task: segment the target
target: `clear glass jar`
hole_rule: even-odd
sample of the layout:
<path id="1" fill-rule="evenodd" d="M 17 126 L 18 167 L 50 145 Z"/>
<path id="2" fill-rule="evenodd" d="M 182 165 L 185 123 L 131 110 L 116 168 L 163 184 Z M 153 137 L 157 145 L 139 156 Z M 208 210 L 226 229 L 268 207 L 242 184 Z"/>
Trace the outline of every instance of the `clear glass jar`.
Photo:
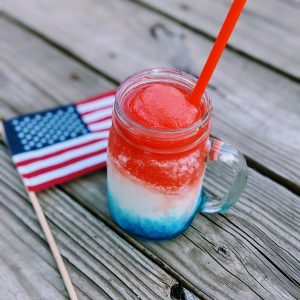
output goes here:
<path id="1" fill-rule="evenodd" d="M 108 202 L 110 213 L 118 225 L 126 231 L 140 238 L 155 240 L 168 239 L 184 231 L 191 223 L 196 213 L 201 210 L 211 212 L 227 210 L 240 196 L 246 181 L 246 165 L 243 156 L 236 150 L 218 140 L 211 140 L 210 135 L 212 120 L 212 105 L 211 100 L 206 93 L 201 100 L 202 118 L 190 126 L 179 130 L 157 130 L 144 127 L 130 119 L 123 109 L 123 105 L 127 97 L 144 86 L 153 83 L 176 84 L 192 91 L 197 79 L 192 76 L 180 71 L 169 69 L 149 69 L 133 75 L 126 79 L 120 86 L 116 94 L 116 99 L 113 111 L 113 123 L 110 133 L 108 149 Z M 236 179 L 243 178 L 234 183 L 231 191 L 222 199 L 212 199 L 203 196 L 202 185 L 206 164 L 210 158 L 224 161 L 232 166 L 236 172 Z"/>

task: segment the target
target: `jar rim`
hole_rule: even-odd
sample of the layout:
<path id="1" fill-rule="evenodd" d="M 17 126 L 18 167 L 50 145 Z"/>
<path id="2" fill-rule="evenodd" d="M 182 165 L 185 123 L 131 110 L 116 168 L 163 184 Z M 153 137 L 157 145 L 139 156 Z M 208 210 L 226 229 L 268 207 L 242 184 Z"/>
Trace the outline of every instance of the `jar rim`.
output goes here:
<path id="1" fill-rule="evenodd" d="M 124 111 L 122 106 L 120 102 L 124 96 L 124 89 L 127 87 L 131 88 L 136 87 L 144 83 L 151 82 L 151 79 L 160 79 L 164 76 L 168 76 L 166 82 L 173 80 L 179 82 L 179 80 L 182 80 L 192 88 L 194 87 L 197 81 L 197 78 L 185 72 L 176 69 L 168 68 L 149 68 L 135 73 L 126 78 L 118 87 L 116 93 L 116 100 L 114 104 L 114 109 L 121 120 L 126 123 L 127 122 L 132 126 L 136 127 L 142 131 L 154 134 L 162 134 L 167 135 L 182 134 L 198 129 L 207 123 L 211 114 L 212 110 L 212 102 L 210 98 L 205 91 L 201 100 L 204 100 L 206 103 L 206 108 L 204 113 L 202 117 L 197 121 L 191 125 L 183 128 L 177 129 L 155 129 L 146 127 L 132 120 L 128 116 Z M 139 79 L 148 79 L 148 81 L 138 82 Z M 138 83 L 134 85 L 137 80 Z"/>

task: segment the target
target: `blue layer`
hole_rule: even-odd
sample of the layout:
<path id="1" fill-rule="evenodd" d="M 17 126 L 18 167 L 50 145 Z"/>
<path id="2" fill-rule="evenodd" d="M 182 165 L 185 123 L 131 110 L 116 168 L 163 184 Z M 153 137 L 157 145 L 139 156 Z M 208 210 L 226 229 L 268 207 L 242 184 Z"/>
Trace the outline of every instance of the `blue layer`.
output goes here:
<path id="1" fill-rule="evenodd" d="M 199 206 L 201 202 L 201 192 L 199 199 L 198 204 L 194 210 L 187 216 L 180 218 L 172 216 L 165 217 L 155 221 L 145 218 L 141 218 L 135 214 L 129 211 L 125 211 L 121 209 L 116 200 L 109 191 L 108 196 L 108 204 L 110 212 L 112 217 L 119 226 L 126 231 L 135 236 L 142 239 L 149 240 L 160 240 L 169 239 L 181 233 L 187 229 L 193 220 L 195 215 L 199 209 Z"/>

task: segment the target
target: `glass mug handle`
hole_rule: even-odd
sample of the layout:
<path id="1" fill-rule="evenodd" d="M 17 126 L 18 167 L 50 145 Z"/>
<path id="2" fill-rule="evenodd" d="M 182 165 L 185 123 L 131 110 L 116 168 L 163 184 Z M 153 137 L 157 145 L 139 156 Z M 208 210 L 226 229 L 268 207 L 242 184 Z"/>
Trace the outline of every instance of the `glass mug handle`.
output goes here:
<path id="1" fill-rule="evenodd" d="M 231 146 L 215 138 L 211 138 L 211 148 L 208 154 L 208 161 L 220 161 L 225 163 L 231 167 L 235 173 L 234 177 L 233 182 L 229 191 L 222 197 L 215 197 L 208 195 L 203 191 L 202 194 L 202 202 L 199 211 L 206 213 L 213 213 L 218 212 L 222 213 L 226 211 L 230 208 L 237 202 L 241 195 L 245 187 L 247 179 L 248 174 L 246 161 L 243 155 L 237 150 Z"/>

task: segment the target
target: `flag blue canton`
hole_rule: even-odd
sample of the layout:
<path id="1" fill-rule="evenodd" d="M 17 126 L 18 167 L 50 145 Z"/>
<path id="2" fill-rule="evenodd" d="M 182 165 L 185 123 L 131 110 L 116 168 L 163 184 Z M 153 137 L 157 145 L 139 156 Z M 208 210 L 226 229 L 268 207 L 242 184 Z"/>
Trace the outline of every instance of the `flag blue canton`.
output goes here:
<path id="1" fill-rule="evenodd" d="M 90 132 L 90 131 L 83 121 L 76 108 L 75 105 L 68 105 L 57 108 L 47 110 L 37 113 L 28 114 L 5 121 L 5 128 L 8 141 L 12 154 L 16 154 L 30 151 L 43 148 L 57 143 L 62 142 L 85 135 Z"/>

